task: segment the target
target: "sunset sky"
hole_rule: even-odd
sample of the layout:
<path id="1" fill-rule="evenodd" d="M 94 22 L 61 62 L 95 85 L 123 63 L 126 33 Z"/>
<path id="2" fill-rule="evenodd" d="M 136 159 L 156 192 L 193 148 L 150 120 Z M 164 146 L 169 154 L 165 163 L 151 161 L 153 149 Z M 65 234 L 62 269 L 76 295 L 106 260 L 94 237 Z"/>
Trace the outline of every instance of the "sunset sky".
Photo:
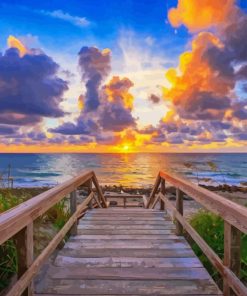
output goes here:
<path id="1" fill-rule="evenodd" d="M 69 0 L 36 1 L 30 0 L 0 1 L 0 148 L 0 152 L 210 152 L 247 152 L 247 1 L 221 0 L 123 0 Z"/>

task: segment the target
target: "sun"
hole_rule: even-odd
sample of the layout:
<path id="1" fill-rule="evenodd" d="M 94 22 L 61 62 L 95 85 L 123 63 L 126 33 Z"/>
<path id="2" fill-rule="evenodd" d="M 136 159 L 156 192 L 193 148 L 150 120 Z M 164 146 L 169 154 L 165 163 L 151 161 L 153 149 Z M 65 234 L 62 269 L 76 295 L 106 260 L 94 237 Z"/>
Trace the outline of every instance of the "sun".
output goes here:
<path id="1" fill-rule="evenodd" d="M 120 152 L 124 153 L 128 153 L 131 152 L 132 148 L 130 144 L 126 143 L 124 144 L 122 144 L 119 148 Z"/>

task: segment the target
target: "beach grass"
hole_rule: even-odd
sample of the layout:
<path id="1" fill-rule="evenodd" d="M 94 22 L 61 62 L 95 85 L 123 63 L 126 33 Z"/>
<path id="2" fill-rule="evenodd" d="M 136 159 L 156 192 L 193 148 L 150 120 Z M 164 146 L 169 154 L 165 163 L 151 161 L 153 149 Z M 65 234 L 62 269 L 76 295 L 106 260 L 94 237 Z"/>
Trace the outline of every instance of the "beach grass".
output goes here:
<path id="1" fill-rule="evenodd" d="M 70 216 L 69 207 L 67 206 L 66 199 L 63 199 L 46 212 L 46 213 L 34 221 L 34 253 L 36 257 L 46 246 L 52 238 L 64 225 Z M 18 261 L 16 248 L 15 246 L 14 239 L 10 239 L 0 246 L 0 291 L 4 289 L 9 283 L 12 277 L 16 275 L 18 271 L 18 267 L 17 262 Z M 32 191 L 26 191 L 23 189 L 19 190 L 3 189 L 4 192 L 0 194 L 0 213 L 4 212 L 14 207 L 28 199 L 32 197 Z M 40 188 L 38 189 L 34 189 L 35 195 L 42 192 L 48 188 Z M 13 196 L 13 192 L 18 194 Z"/>
<path id="2" fill-rule="evenodd" d="M 222 260 L 224 256 L 224 221 L 218 216 L 208 211 L 201 209 L 191 217 L 190 222 L 191 225 L 215 252 Z M 222 287 L 222 279 L 220 275 L 200 249 L 189 237 L 188 239 L 194 251 L 210 274 L 218 284 Z M 242 234 L 241 241 L 241 272 L 240 277 L 243 282 L 247 285 L 247 234 Z"/>

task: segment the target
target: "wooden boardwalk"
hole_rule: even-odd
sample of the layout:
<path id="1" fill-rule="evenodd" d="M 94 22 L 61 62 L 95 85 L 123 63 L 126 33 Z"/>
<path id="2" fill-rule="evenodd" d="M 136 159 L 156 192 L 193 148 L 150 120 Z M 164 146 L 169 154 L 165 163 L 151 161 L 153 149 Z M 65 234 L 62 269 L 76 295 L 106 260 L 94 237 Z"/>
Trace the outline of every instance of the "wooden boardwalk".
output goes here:
<path id="1" fill-rule="evenodd" d="M 153 189 L 149 197 L 137 195 L 133 197 L 127 194 L 104 195 L 94 172 L 90 171 L 81 173 L 69 180 L 57 186 L 26 201 L 10 210 L 0 214 L 0 245 L 12 239 L 17 251 L 17 262 L 18 270 L 12 282 L 1 295 L 12 296 L 93 295 L 215 295 L 231 296 L 229 295 L 247 296 L 247 286 L 240 280 L 241 268 L 241 245 L 242 233 L 247 234 L 247 208 L 239 205 L 182 178 L 162 171 L 158 173 Z M 189 196 L 208 210 L 220 216 L 224 222 L 224 255 L 221 259 L 215 252 L 188 222 L 183 215 L 183 195 Z M 37 257 L 33 257 L 35 221 L 61 200 L 65 200 L 69 207 L 70 213 L 69 219 Z M 183 236 L 185 231 L 198 246 L 221 276 L 223 281 L 222 293 L 218 288 L 200 262 Z M 167 193 L 168 184 L 173 186 L 176 192 L 176 202 L 172 204 Z M 62 249 L 58 247 L 69 232 L 69 238 Z M 117 198 L 117 203 L 110 200 Z"/>
<path id="2" fill-rule="evenodd" d="M 99 208 L 87 211 L 84 217 L 79 221 L 77 235 L 70 237 L 63 249 L 59 251 L 54 261 L 50 264 L 39 282 L 35 286 L 35 293 L 40 296 L 63 295 L 223 295 L 195 255 L 183 236 L 178 236 L 174 234 L 175 226 L 167 214 L 163 211 L 140 208 Z"/>

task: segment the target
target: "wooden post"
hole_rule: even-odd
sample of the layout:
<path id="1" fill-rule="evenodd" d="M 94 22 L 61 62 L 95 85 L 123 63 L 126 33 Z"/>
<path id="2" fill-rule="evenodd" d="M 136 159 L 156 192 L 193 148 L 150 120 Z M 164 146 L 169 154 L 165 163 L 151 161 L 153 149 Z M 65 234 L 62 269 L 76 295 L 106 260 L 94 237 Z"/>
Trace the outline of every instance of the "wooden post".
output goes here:
<path id="1" fill-rule="evenodd" d="M 182 215 L 183 215 L 183 193 L 180 189 L 176 188 L 176 208 L 178 212 Z M 180 236 L 183 235 L 183 228 L 179 221 L 176 221 L 176 234 Z"/>
<path id="2" fill-rule="evenodd" d="M 235 227 L 228 223 L 229 222 L 224 221 L 224 265 L 231 269 L 236 275 L 238 277 L 239 277 L 241 268 L 241 232 Z M 223 291 L 225 296 L 228 296 L 233 295 L 231 289 L 225 279 L 224 280 L 224 284 Z"/>
<path id="3" fill-rule="evenodd" d="M 92 190 L 92 179 L 88 180 L 88 195 L 91 194 Z M 94 208 L 92 206 L 92 200 L 90 201 L 88 207 L 89 205 L 89 209 L 90 209 Z"/>
<path id="4" fill-rule="evenodd" d="M 161 192 L 164 196 L 165 194 L 165 180 L 163 179 L 161 179 Z M 164 212 L 165 208 L 165 204 L 163 200 L 160 200 L 160 210 L 163 210 Z"/>
<path id="5" fill-rule="evenodd" d="M 17 277 L 18 275 L 18 279 L 26 272 L 31 265 L 33 261 L 33 222 L 31 222 L 14 236 L 14 240 L 16 245 L 17 254 L 18 272 Z M 33 295 L 33 283 L 31 282 L 26 289 L 22 294 L 24 296 L 29 296 Z"/>
<path id="6" fill-rule="evenodd" d="M 70 211 L 71 215 L 75 213 L 77 208 L 77 199 L 76 190 L 75 190 L 70 193 Z M 70 231 L 71 235 L 73 235 L 73 236 L 77 234 L 77 220 L 73 225 Z"/>
<path id="7" fill-rule="evenodd" d="M 124 195 L 123 200 L 124 204 L 124 208 L 126 208 L 126 197 Z"/>

